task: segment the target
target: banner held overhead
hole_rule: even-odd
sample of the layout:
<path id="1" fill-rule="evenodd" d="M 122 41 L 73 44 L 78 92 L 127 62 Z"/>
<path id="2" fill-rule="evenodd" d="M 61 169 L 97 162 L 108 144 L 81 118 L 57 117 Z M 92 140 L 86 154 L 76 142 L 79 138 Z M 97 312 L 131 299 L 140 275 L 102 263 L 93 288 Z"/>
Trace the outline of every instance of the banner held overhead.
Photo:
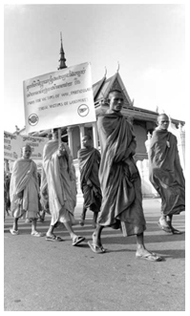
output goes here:
<path id="1" fill-rule="evenodd" d="M 66 68 L 30 79 L 24 81 L 23 85 L 24 89 L 24 95 L 25 117 L 26 129 L 27 133 L 59 127 L 75 125 L 90 122 L 95 122 L 96 118 L 94 106 L 93 93 L 92 88 L 91 67 L 91 63 L 84 63 L 72 67 Z"/>
<path id="2" fill-rule="evenodd" d="M 32 150 L 31 159 L 36 160 L 42 160 L 42 158 L 43 150 L 44 146 L 49 139 L 45 137 L 35 137 L 28 135 L 18 135 L 14 134 L 4 131 L 4 158 L 13 161 L 21 157 L 21 148 L 27 144 L 31 146 Z"/>

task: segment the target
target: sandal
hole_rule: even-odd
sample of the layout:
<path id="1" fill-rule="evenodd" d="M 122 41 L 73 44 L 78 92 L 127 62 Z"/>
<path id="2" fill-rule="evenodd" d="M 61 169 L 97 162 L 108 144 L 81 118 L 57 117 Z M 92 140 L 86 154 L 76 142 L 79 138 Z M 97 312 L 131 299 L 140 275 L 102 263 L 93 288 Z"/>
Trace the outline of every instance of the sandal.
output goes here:
<path id="1" fill-rule="evenodd" d="M 156 262 L 158 261 L 162 261 L 162 257 L 158 256 L 157 254 L 153 253 L 141 254 L 143 255 L 136 253 L 136 258 L 144 259 L 148 261 Z"/>
<path id="2" fill-rule="evenodd" d="M 170 227 L 168 226 L 161 225 L 161 224 L 159 220 L 158 225 L 163 231 L 164 231 L 168 233 L 172 233 L 172 231 Z"/>
<path id="3" fill-rule="evenodd" d="M 61 237 L 53 235 L 54 236 L 46 236 L 46 241 L 57 242 L 58 242 L 64 241 Z"/>
<path id="4" fill-rule="evenodd" d="M 102 245 L 100 246 L 96 245 L 92 242 L 89 241 L 88 244 L 92 251 L 98 254 L 103 253 L 107 252 L 106 251 L 106 250 Z"/>
<path id="5" fill-rule="evenodd" d="M 174 234 L 182 234 L 184 233 L 172 227 L 171 230 L 173 235 Z"/>
<path id="6" fill-rule="evenodd" d="M 19 234 L 18 230 L 10 229 L 10 233 L 13 235 L 18 235 Z"/>
<path id="7" fill-rule="evenodd" d="M 74 238 L 72 244 L 74 246 L 76 246 L 80 243 L 85 240 L 85 238 L 80 236 L 78 236 Z"/>
<path id="8" fill-rule="evenodd" d="M 44 235 L 44 234 L 36 231 L 34 232 L 32 232 L 31 235 L 35 237 L 43 237 Z"/>

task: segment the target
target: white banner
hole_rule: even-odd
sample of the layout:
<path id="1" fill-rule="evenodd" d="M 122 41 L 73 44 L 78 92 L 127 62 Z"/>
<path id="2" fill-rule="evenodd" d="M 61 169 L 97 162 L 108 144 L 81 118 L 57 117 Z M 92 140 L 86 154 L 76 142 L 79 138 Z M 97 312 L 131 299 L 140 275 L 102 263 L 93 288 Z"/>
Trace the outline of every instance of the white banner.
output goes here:
<path id="1" fill-rule="evenodd" d="M 8 132 L 4 132 L 4 158 L 13 161 L 17 160 L 16 159 L 21 157 L 21 148 L 27 144 L 29 144 L 30 145 L 32 149 L 32 153 L 31 158 L 32 159 L 36 161 L 42 160 L 43 148 L 46 143 L 49 139 L 47 138 L 39 137 L 35 137 L 20 135 L 12 134 Z"/>
<path id="2" fill-rule="evenodd" d="M 67 68 L 43 75 L 24 81 L 24 93 L 25 115 L 26 131 L 28 133 L 41 130 L 45 130 L 64 126 L 68 126 L 96 121 L 93 97 L 91 75 L 91 67 L 90 63 L 84 63 L 71 67 Z"/>
<path id="3" fill-rule="evenodd" d="M 20 135 L 13 134 L 8 132 L 4 132 L 4 158 L 10 160 L 15 161 L 16 159 L 21 157 L 22 139 L 20 136 Z"/>

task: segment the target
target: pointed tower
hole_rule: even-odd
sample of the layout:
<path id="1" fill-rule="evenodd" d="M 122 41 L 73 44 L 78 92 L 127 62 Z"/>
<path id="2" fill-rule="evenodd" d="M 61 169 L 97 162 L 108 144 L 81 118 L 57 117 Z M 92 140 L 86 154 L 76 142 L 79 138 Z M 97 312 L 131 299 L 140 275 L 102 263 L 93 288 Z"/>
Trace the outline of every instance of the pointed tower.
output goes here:
<path id="1" fill-rule="evenodd" d="M 62 33 L 60 33 L 61 43 L 60 53 L 60 57 L 59 61 L 60 63 L 58 69 L 58 70 L 62 69 L 67 68 L 66 64 L 65 61 L 66 63 L 65 54 L 63 49 L 62 38 Z"/>

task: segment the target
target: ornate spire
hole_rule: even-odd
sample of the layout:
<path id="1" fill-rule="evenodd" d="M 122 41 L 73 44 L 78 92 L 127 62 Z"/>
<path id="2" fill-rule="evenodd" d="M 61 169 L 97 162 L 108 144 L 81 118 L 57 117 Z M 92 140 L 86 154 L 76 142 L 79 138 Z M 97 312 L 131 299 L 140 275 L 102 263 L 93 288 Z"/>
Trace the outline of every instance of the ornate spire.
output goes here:
<path id="1" fill-rule="evenodd" d="M 66 62 L 65 55 L 63 48 L 62 39 L 62 33 L 60 33 L 61 43 L 60 53 L 60 57 L 59 62 L 60 62 L 58 70 L 62 69 L 67 68 L 66 64 L 64 63 Z"/>
<path id="2" fill-rule="evenodd" d="M 105 66 L 105 71 L 104 78 L 106 78 L 107 72 L 107 68 Z"/>
<path id="3" fill-rule="evenodd" d="M 117 73 L 119 73 L 120 67 L 119 61 L 118 64 Z"/>

